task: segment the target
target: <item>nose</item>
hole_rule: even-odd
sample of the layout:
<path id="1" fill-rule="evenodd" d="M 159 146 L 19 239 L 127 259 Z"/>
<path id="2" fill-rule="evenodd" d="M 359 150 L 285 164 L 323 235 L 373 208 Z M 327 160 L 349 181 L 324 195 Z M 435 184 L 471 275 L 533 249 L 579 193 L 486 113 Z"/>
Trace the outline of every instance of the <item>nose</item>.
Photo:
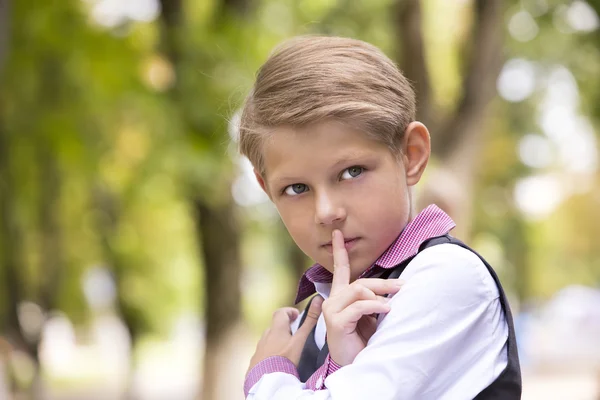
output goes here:
<path id="1" fill-rule="evenodd" d="M 346 216 L 346 208 L 329 193 L 323 192 L 315 196 L 315 223 L 322 225 L 328 225 L 345 220 Z"/>

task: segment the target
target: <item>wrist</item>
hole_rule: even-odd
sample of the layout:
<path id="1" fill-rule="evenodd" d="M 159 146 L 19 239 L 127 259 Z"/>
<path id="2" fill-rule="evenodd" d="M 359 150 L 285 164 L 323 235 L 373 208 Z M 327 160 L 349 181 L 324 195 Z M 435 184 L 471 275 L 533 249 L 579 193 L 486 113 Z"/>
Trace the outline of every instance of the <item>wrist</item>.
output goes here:
<path id="1" fill-rule="evenodd" d="M 336 346 L 332 346 L 332 343 L 328 341 L 329 345 L 329 353 L 330 361 L 334 362 L 338 369 L 344 366 L 348 365 L 352 363 L 354 357 L 349 357 L 349 353 L 350 353 L 349 349 L 337 349 Z"/>

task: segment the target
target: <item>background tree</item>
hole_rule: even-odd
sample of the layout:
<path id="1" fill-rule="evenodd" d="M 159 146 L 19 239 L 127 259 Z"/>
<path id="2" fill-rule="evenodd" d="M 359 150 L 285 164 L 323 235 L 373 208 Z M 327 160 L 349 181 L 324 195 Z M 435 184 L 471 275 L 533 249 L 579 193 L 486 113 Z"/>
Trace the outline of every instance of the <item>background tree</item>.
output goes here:
<path id="1" fill-rule="evenodd" d="M 209 171 L 189 171 L 183 179 L 186 194 L 193 210 L 203 259 L 205 278 L 204 292 L 206 297 L 205 308 L 206 340 L 202 399 L 222 398 L 226 379 L 217 368 L 221 360 L 232 356 L 229 347 L 237 338 L 235 328 L 241 321 L 241 260 L 239 252 L 240 228 L 235 204 L 231 192 L 234 168 L 227 150 L 227 118 L 215 119 L 213 115 L 223 115 L 218 111 L 229 95 L 225 88 L 211 86 L 211 75 L 205 76 L 197 72 L 198 62 L 208 71 L 213 70 L 219 62 L 228 63 L 220 57 L 214 59 L 201 47 L 194 47 L 195 40 L 186 40 L 193 32 L 186 17 L 185 6 L 181 1 L 161 0 L 161 39 L 160 48 L 175 70 L 175 81 L 169 92 L 181 125 L 181 134 L 194 150 L 191 154 L 192 159 L 188 168 L 205 169 Z M 245 1 L 224 1 L 217 4 L 209 30 L 204 32 L 210 37 L 225 38 L 225 45 L 233 45 L 241 32 L 231 32 L 231 26 L 244 25 L 248 6 Z M 225 29 L 229 30 L 230 37 L 220 34 Z M 209 91 L 213 96 L 206 96 Z"/>

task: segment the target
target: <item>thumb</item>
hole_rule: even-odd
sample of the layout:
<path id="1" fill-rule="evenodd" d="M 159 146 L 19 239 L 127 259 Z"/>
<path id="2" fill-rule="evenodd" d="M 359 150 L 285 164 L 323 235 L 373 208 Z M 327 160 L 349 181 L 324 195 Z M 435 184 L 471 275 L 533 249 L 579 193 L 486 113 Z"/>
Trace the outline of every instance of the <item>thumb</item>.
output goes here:
<path id="1" fill-rule="evenodd" d="M 290 327 L 290 323 L 295 320 L 298 316 L 298 310 L 292 307 L 285 307 L 279 309 L 274 312 L 272 321 L 271 328 L 284 332 L 288 332 L 289 335 Z"/>
<path id="2" fill-rule="evenodd" d="M 320 296 L 316 296 L 312 301 L 308 310 L 307 311 L 306 317 L 302 325 L 298 329 L 293 337 L 298 337 L 298 339 L 304 343 L 313 329 L 316 325 L 319 317 L 321 313 L 321 309 L 323 301 L 323 298 Z"/>

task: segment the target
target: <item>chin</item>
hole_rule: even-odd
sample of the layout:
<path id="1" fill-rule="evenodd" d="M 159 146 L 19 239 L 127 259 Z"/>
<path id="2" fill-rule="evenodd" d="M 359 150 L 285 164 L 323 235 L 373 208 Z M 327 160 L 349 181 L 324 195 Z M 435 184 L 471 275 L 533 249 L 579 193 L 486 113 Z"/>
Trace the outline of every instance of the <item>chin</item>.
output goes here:
<path id="1" fill-rule="evenodd" d="M 368 264 L 368 265 L 357 268 L 356 267 L 352 268 L 351 277 L 352 280 L 355 280 L 359 278 L 364 271 L 368 269 L 371 265 L 372 264 Z"/>

